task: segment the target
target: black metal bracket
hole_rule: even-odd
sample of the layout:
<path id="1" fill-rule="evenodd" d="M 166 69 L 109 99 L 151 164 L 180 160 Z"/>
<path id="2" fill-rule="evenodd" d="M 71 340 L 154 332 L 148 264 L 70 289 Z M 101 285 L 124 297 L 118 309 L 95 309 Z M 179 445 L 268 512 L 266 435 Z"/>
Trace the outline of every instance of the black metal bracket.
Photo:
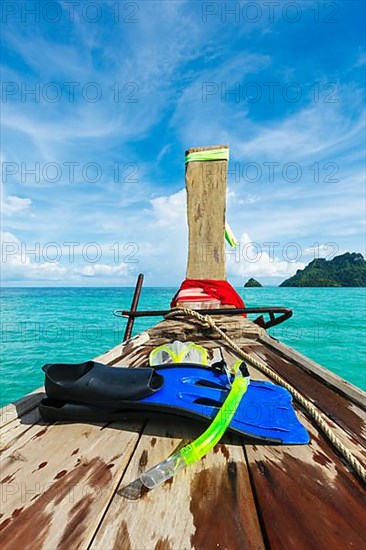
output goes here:
<path id="1" fill-rule="evenodd" d="M 201 309 L 197 310 L 200 314 L 213 316 L 218 315 L 226 315 L 261 314 L 253 322 L 265 329 L 275 326 L 285 321 L 291 317 L 293 313 L 291 309 L 286 307 L 259 307 L 255 308 L 230 308 L 208 309 Z M 139 274 L 136 285 L 130 310 L 115 310 L 114 315 L 118 317 L 128 318 L 128 320 L 124 336 L 124 341 L 128 340 L 131 336 L 135 318 L 159 316 L 163 317 L 172 310 L 153 310 L 137 311 L 137 308 L 144 278 L 144 274 Z M 265 321 L 263 314 L 269 314 L 269 321 Z"/>
<path id="2" fill-rule="evenodd" d="M 124 336 L 123 341 L 130 339 L 132 332 L 134 324 L 135 318 L 132 313 L 137 313 L 137 309 L 140 296 L 144 278 L 144 275 L 140 273 L 138 276 L 131 305 L 131 309 L 128 316 L 128 321 L 126 327 Z M 116 312 L 113 313 L 116 314 Z"/>
<path id="3" fill-rule="evenodd" d="M 253 321 L 253 322 L 266 329 L 270 328 L 283 322 L 291 317 L 293 313 L 291 309 L 286 307 L 260 307 L 256 308 L 231 308 L 209 309 L 200 309 L 196 310 L 199 314 L 212 316 L 221 315 L 226 315 L 230 316 L 235 315 L 252 314 L 256 314 L 260 313 L 262 315 Z M 163 317 L 172 310 L 147 310 L 143 311 L 121 310 L 115 310 L 114 315 L 118 317 L 128 318 L 129 320 L 138 318 L 158 316 Z M 270 316 L 270 320 L 266 322 L 263 316 L 266 312 Z M 277 318 L 274 314 L 280 314 Z"/>

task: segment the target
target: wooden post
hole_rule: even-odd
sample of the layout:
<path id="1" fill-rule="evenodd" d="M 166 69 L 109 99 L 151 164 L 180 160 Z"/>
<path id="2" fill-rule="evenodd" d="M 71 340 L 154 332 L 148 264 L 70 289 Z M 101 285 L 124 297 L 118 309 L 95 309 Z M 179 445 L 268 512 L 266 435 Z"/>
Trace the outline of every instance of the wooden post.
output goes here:
<path id="1" fill-rule="evenodd" d="M 226 197 L 227 160 L 210 160 L 208 161 L 191 161 L 186 164 L 187 211 L 188 217 L 189 239 L 187 271 L 186 277 L 192 279 L 207 279 L 226 280 L 224 233 L 225 229 Z M 229 150 L 227 145 L 191 148 L 186 151 L 186 155 L 191 153 L 216 149 Z"/>

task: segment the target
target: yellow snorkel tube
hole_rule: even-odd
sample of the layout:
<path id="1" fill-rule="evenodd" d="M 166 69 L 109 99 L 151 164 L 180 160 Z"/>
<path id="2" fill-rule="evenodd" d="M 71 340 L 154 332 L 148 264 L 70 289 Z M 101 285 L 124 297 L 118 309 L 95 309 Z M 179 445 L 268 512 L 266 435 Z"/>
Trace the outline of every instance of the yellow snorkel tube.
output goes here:
<path id="1" fill-rule="evenodd" d="M 149 489 L 152 489 L 171 478 L 187 466 L 191 465 L 205 456 L 221 439 L 229 425 L 243 397 L 247 390 L 250 380 L 249 373 L 244 363 L 238 361 L 234 366 L 235 376 L 231 389 L 219 412 L 205 432 L 199 436 L 196 440 L 169 456 L 169 457 L 140 476 L 141 483 Z"/>

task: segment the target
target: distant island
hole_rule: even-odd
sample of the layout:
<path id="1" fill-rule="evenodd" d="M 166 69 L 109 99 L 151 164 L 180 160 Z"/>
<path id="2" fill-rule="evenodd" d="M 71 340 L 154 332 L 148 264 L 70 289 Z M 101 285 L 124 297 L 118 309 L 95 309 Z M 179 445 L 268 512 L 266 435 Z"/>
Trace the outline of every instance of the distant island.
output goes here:
<path id="1" fill-rule="evenodd" d="M 347 253 L 337 256 L 328 261 L 321 258 L 312 260 L 306 268 L 302 270 L 297 270 L 296 274 L 283 282 L 278 286 L 283 287 L 362 287 L 366 286 L 366 263 L 364 257 L 359 253 Z"/>
<path id="2" fill-rule="evenodd" d="M 254 278 L 250 278 L 244 285 L 244 287 L 262 287 L 262 284 L 255 279 Z"/>

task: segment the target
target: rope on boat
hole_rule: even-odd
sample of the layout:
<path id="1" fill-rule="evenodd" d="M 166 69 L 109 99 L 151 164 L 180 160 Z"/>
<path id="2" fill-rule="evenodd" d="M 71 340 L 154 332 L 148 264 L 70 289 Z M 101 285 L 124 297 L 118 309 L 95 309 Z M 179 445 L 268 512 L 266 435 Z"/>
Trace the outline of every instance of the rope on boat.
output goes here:
<path id="1" fill-rule="evenodd" d="M 165 315 L 165 319 L 182 316 L 189 316 L 199 321 L 202 325 L 210 327 L 219 334 L 224 341 L 235 351 L 238 356 L 245 360 L 254 367 L 258 369 L 288 390 L 296 401 L 302 406 L 333 445 L 343 456 L 363 481 L 366 481 L 366 469 L 358 459 L 354 456 L 349 448 L 345 446 L 339 438 L 329 426 L 326 420 L 327 417 L 316 408 L 310 400 L 306 398 L 295 388 L 263 362 L 258 360 L 242 350 L 230 337 L 217 326 L 212 318 L 208 315 L 202 315 L 196 311 L 191 309 L 178 307 L 173 309 Z"/>

